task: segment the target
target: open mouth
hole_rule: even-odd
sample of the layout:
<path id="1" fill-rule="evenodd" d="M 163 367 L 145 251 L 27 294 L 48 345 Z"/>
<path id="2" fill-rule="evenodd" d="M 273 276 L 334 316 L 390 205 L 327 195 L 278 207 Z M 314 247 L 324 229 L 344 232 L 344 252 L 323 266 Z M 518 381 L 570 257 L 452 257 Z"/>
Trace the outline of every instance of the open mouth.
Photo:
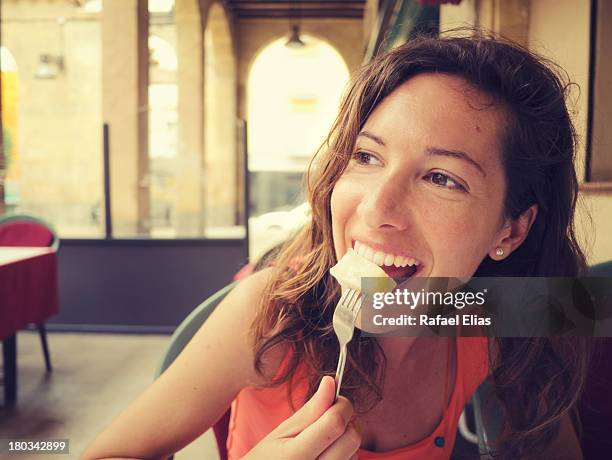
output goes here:
<path id="1" fill-rule="evenodd" d="M 389 266 L 382 266 L 383 271 L 390 277 L 397 281 L 399 279 L 403 280 L 411 277 L 418 271 L 420 267 L 416 265 L 412 266 L 401 267 Z"/>
<path id="2" fill-rule="evenodd" d="M 391 278 L 404 280 L 413 276 L 417 273 L 422 266 L 416 258 L 385 253 L 380 251 L 375 250 L 364 243 L 359 241 L 353 240 L 352 245 L 355 252 L 362 257 L 376 264 Z"/>

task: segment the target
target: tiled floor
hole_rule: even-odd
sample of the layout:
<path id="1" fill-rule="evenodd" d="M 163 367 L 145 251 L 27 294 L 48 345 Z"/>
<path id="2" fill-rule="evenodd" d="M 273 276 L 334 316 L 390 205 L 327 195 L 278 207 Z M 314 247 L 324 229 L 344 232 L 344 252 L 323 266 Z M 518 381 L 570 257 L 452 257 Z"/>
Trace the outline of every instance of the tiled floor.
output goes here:
<path id="1" fill-rule="evenodd" d="M 169 341 L 169 336 L 54 333 L 47 334 L 54 369 L 51 375 L 45 375 L 43 355 L 37 333 L 25 331 L 19 333 L 17 339 L 18 361 L 18 403 L 14 408 L 8 409 L 0 406 L 0 439 L 15 438 L 69 438 L 71 454 L 67 457 L 76 460 L 89 442 L 150 383 L 157 365 Z M 212 432 L 208 432 L 174 456 L 178 460 L 197 459 L 218 460 L 216 445 Z M 0 454 L 1 459 L 26 459 L 22 456 Z M 66 456 L 53 456 L 35 455 L 40 459 L 47 458 L 64 459 Z"/>

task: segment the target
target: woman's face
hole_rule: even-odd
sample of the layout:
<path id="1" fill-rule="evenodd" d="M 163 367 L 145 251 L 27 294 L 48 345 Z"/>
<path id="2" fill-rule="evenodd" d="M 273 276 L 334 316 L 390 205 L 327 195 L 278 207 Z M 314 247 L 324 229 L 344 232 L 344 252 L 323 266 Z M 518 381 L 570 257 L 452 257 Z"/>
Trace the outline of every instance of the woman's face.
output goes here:
<path id="1" fill-rule="evenodd" d="M 331 198 L 332 227 L 336 256 L 340 259 L 350 246 L 366 252 L 392 277 L 412 275 L 414 269 L 406 268 L 417 262 L 417 276 L 470 278 L 485 256 L 494 252 L 506 229 L 503 207 L 506 185 L 501 159 L 500 143 L 506 118 L 503 110 L 460 78 L 452 75 L 427 73 L 415 76 L 400 86 L 381 102 L 370 115 L 358 137 L 349 166 L 335 185 Z M 407 263 L 405 268 L 394 268 Z"/>

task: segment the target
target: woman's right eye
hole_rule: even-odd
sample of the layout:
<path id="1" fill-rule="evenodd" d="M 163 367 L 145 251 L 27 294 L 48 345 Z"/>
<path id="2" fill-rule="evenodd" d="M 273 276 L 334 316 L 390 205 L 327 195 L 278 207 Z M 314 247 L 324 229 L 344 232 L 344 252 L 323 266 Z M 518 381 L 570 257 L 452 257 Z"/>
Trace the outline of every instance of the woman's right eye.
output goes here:
<path id="1" fill-rule="evenodd" d="M 363 165 L 372 165 L 373 160 L 374 161 L 380 163 L 377 158 L 373 155 L 367 152 L 362 151 L 358 151 L 353 154 L 353 158 L 358 164 Z"/>

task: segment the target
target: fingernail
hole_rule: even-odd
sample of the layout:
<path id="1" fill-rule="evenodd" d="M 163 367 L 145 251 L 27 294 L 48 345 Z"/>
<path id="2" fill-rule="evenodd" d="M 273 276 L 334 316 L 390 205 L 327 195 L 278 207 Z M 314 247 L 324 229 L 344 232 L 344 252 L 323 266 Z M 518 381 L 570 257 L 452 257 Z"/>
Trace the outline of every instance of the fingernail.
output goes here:
<path id="1" fill-rule="evenodd" d="M 363 430 L 361 426 L 355 421 L 352 422 L 355 429 L 359 434 L 360 435 L 362 434 Z"/>

